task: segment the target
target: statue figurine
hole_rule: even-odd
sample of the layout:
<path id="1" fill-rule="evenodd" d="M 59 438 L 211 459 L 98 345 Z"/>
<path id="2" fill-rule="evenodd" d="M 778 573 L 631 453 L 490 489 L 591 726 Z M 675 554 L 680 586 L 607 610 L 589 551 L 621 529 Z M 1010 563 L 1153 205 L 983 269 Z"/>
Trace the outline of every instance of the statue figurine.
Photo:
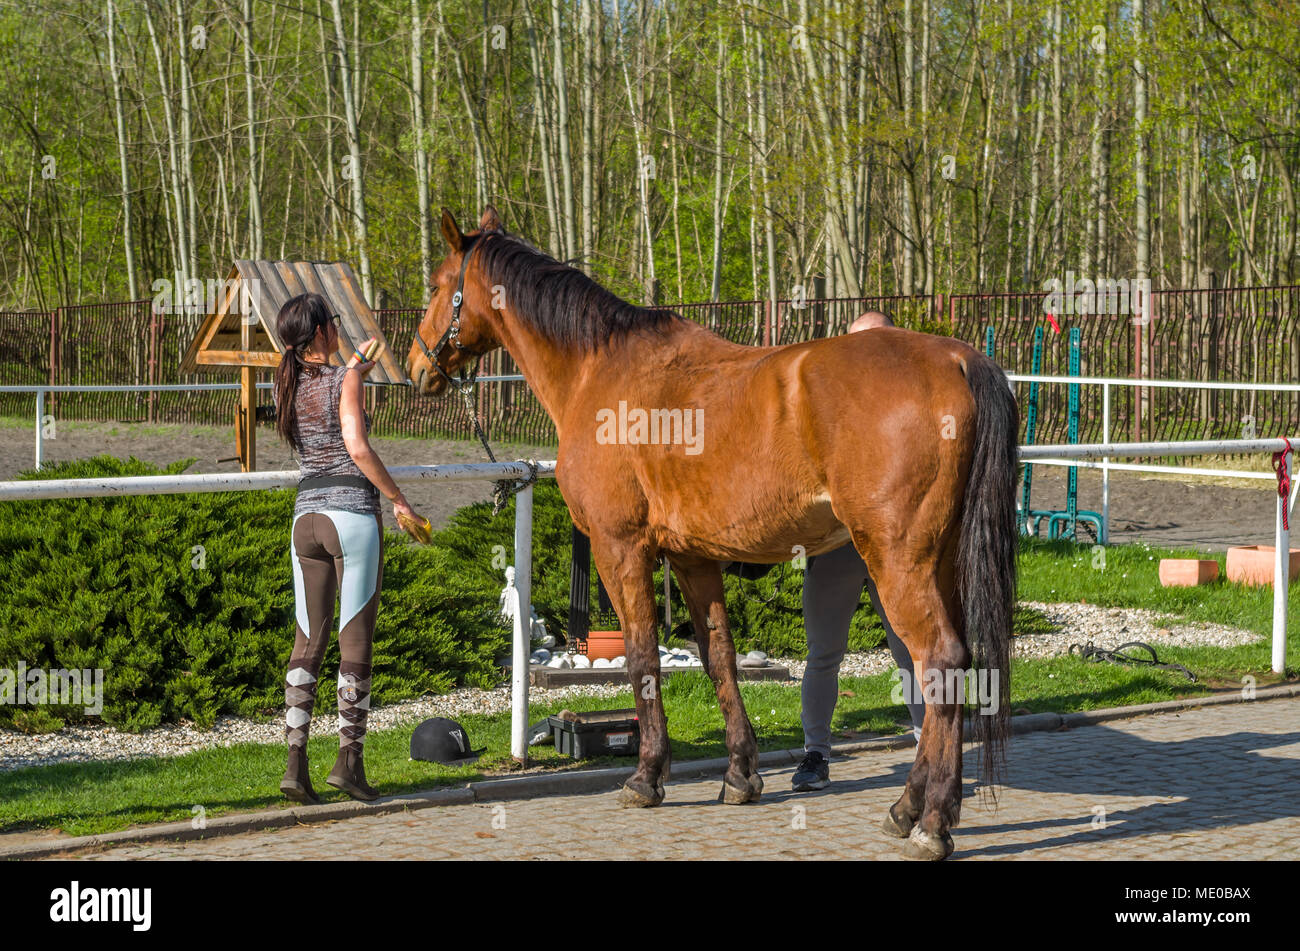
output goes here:
<path id="1" fill-rule="evenodd" d="M 505 569 L 506 584 L 499 598 L 499 614 L 502 620 L 512 627 L 514 622 L 517 603 L 515 579 L 515 568 L 508 565 Z"/>

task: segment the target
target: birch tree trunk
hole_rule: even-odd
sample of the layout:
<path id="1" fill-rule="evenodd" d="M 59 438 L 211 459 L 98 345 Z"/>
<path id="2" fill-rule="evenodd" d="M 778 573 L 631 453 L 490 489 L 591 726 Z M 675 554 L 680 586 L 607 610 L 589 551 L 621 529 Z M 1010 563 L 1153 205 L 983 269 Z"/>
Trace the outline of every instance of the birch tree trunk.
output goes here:
<path id="1" fill-rule="evenodd" d="M 1055 0 L 1052 7 L 1052 103 L 1053 125 L 1052 162 L 1052 217 L 1051 221 L 1052 255 L 1051 267 L 1055 270 L 1062 270 L 1064 263 L 1064 198 L 1063 175 L 1063 147 L 1064 131 L 1061 93 L 1064 82 L 1061 51 L 1062 39 L 1062 10 L 1060 0 Z"/>
<path id="2" fill-rule="evenodd" d="M 580 93 L 580 108 L 582 113 L 581 148 L 582 178 L 582 225 L 581 267 L 589 277 L 592 273 L 592 257 L 595 247 L 594 217 L 595 213 L 594 150 L 594 133 L 595 87 L 593 73 L 593 25 L 591 11 L 594 0 L 579 0 L 581 5 L 580 26 L 582 45 Z"/>
<path id="3" fill-rule="evenodd" d="M 666 71 L 667 101 L 669 124 L 669 142 L 672 179 L 672 197 L 670 209 L 674 238 L 676 289 L 676 299 L 679 303 L 685 299 L 684 284 L 684 269 L 679 212 L 682 172 L 680 168 L 678 151 L 679 133 L 677 128 L 673 76 L 671 64 Z M 665 16 L 666 40 L 670 54 L 674 47 L 671 29 L 671 16 Z"/>
<path id="4" fill-rule="evenodd" d="M 1095 42 L 1092 46 L 1094 99 L 1090 141 L 1089 182 L 1089 200 L 1085 221 L 1085 239 L 1082 257 L 1083 277 L 1094 279 L 1101 275 L 1094 270 L 1094 263 L 1099 264 L 1098 231 L 1101 208 L 1101 186 L 1105 109 L 1105 99 L 1102 92 L 1107 83 L 1107 70 L 1106 59 L 1108 46 L 1107 27 L 1104 10 L 1100 33 L 1093 34 L 1100 42 L 1100 50 Z"/>
<path id="5" fill-rule="evenodd" d="M 554 80 L 556 91 L 556 104 L 557 144 L 561 175 L 563 222 L 564 260 L 573 260 L 577 255 L 577 227 L 574 203 L 574 180 L 569 130 L 569 110 L 563 39 L 564 35 L 561 10 L 561 0 L 551 0 Z"/>
<path id="6" fill-rule="evenodd" d="M 826 186 L 828 190 L 827 229 L 841 271 L 845 277 L 847 295 L 854 297 L 861 297 L 861 285 L 858 279 L 853 250 L 848 241 L 844 219 L 844 197 L 841 193 L 840 182 L 834 146 L 835 134 L 822 85 L 821 73 L 812 49 L 807 0 L 799 0 L 800 22 L 803 32 L 801 47 L 810 89 L 819 123 L 825 157 Z"/>
<path id="7" fill-rule="evenodd" d="M 638 186 L 638 199 L 644 244 L 643 294 L 647 303 L 653 303 L 657 281 L 653 245 L 653 238 L 649 207 L 647 169 L 641 135 L 641 118 L 637 110 L 636 98 L 633 93 L 626 57 L 620 53 L 618 36 L 621 31 L 621 23 L 616 32 L 616 54 L 621 62 L 625 88 L 632 120 L 636 160 L 636 174 Z"/>
<path id="8" fill-rule="evenodd" d="M 486 149 L 486 115 L 480 112 L 477 96 L 471 97 L 470 88 L 462 51 L 448 31 L 443 0 L 438 0 L 439 22 L 452 52 L 451 57 L 456 69 L 457 84 L 468 119 L 475 160 L 475 187 L 477 208 L 481 211 L 488 201 L 491 190 L 490 185 L 488 159 Z"/>
<path id="9" fill-rule="evenodd" d="M 262 259 L 264 235 L 259 183 L 256 100 L 254 87 L 255 59 L 252 30 L 253 24 L 252 0 L 243 0 L 242 17 L 243 26 L 244 68 L 248 149 L 249 228 L 248 253 L 252 259 Z"/>
<path id="10" fill-rule="evenodd" d="M 133 228 L 133 212 L 130 167 L 128 160 L 126 130 L 121 77 L 118 70 L 116 48 L 116 20 L 113 0 L 106 0 L 107 33 L 110 77 L 112 82 L 119 169 L 120 191 L 123 208 L 123 230 L 124 252 L 129 295 L 131 300 L 138 300 L 139 294 L 135 259 L 136 252 Z"/>
<path id="11" fill-rule="evenodd" d="M 192 78 L 189 63 L 190 40 L 186 26 L 184 0 L 176 0 L 175 11 L 179 57 L 181 136 L 181 172 L 187 200 L 187 243 L 189 251 L 188 271 L 191 277 L 199 275 L 197 244 L 197 220 L 198 214 L 197 195 L 194 182 L 193 151 L 193 129 Z"/>
<path id="12" fill-rule="evenodd" d="M 551 135 L 554 125 L 551 120 L 547 92 L 543 59 L 535 21 L 528 0 L 524 0 L 523 9 L 532 73 L 532 86 L 534 107 L 549 231 L 548 247 L 558 257 L 562 259 L 566 257 L 563 246 L 559 189 L 552 161 L 554 151 Z"/>
<path id="13" fill-rule="evenodd" d="M 904 0 L 903 11 L 904 74 L 902 78 L 902 104 L 905 127 L 909 137 L 905 146 L 906 154 L 902 171 L 904 206 L 902 213 L 903 222 L 902 235 L 902 255 L 903 293 L 910 295 L 914 289 L 914 257 L 915 237 L 913 230 L 915 199 L 912 177 L 906 166 L 912 159 L 910 147 L 910 135 L 914 127 L 913 103 L 914 99 L 915 45 L 914 41 L 912 0 Z"/>
<path id="14" fill-rule="evenodd" d="M 423 22 L 419 0 L 411 0 L 410 10 L 411 24 L 411 102 L 414 137 L 414 166 L 416 178 L 420 239 L 421 281 L 421 302 L 426 304 L 430 293 L 428 280 L 432 273 L 432 230 L 430 208 L 428 156 L 426 141 L 427 132 L 425 119 L 424 88 Z"/>
<path id="15" fill-rule="evenodd" d="M 1145 11 L 1144 0 L 1133 0 L 1132 11 L 1136 49 L 1134 61 L 1134 132 L 1136 276 L 1140 279 L 1148 278 L 1150 251 L 1149 214 L 1148 153 L 1146 129 L 1147 113 L 1147 79 L 1144 61 L 1145 29 Z"/>
<path id="16" fill-rule="evenodd" d="M 359 126 L 355 98 L 353 67 L 350 60 L 349 43 L 345 33 L 341 0 L 330 0 L 333 16 L 340 74 L 339 78 L 344 100 L 346 132 L 350 163 L 350 175 L 344 176 L 350 181 L 351 211 L 361 273 L 362 289 L 368 302 L 376 307 L 368 244 L 368 226 L 361 156 Z"/>
<path id="17" fill-rule="evenodd" d="M 758 134 L 759 169 L 763 210 L 763 227 L 766 258 L 767 294 L 773 308 L 778 297 L 776 250 L 769 171 L 768 101 L 767 96 L 767 74 L 765 48 L 762 31 L 756 32 L 756 46 L 755 51 L 757 71 L 758 97 L 757 122 Z"/>
<path id="18" fill-rule="evenodd" d="M 182 300 L 188 279 L 191 275 L 189 265 L 191 254 L 188 242 L 189 230 L 183 193 L 182 178 L 177 150 L 177 132 L 171 94 L 171 86 L 165 67 L 162 48 L 158 38 L 151 11 L 151 3 L 146 2 L 142 6 L 158 72 L 168 150 L 168 177 L 173 205 L 172 213 L 173 259 Z"/>
<path id="19" fill-rule="evenodd" d="M 350 244 L 350 232 L 343 228 L 340 214 L 338 181 L 334 158 L 334 125 L 335 121 L 333 79 L 328 43 L 325 30 L 326 21 L 321 0 L 317 0 L 317 25 L 323 77 L 325 134 L 325 171 L 329 228 L 332 246 L 337 247 L 342 239 Z"/>
<path id="20" fill-rule="evenodd" d="M 1040 194 L 1040 154 L 1045 123 L 1045 111 L 1046 87 L 1041 62 L 1036 70 L 1035 81 L 1035 121 L 1030 160 L 1030 180 L 1023 281 L 1026 288 L 1036 289 L 1035 273 L 1036 239 L 1039 224 L 1038 209 Z"/>
<path id="21" fill-rule="evenodd" d="M 719 22 L 717 44 L 718 59 L 714 87 L 715 126 L 714 135 L 713 230 L 713 246 L 710 300 L 717 302 L 720 298 L 722 259 L 723 209 L 723 164 L 724 132 L 723 75 L 726 58 L 726 51 L 721 22 Z"/>

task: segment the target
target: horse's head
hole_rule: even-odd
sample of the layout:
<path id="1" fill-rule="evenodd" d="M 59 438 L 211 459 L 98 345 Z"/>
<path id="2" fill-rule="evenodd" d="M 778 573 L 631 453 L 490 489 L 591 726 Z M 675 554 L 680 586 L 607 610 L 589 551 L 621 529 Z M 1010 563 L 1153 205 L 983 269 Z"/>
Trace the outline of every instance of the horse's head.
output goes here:
<path id="1" fill-rule="evenodd" d="M 477 231 L 462 233 L 453 215 L 444 207 L 441 222 L 441 231 L 449 246 L 449 253 L 430 277 L 431 299 L 408 354 L 407 371 L 419 395 L 440 396 L 454 377 L 459 378 L 482 355 L 500 346 L 490 319 L 492 296 L 480 269 L 474 265 L 475 251 L 485 233 L 503 231 L 501 216 L 490 204 L 484 212 Z"/>

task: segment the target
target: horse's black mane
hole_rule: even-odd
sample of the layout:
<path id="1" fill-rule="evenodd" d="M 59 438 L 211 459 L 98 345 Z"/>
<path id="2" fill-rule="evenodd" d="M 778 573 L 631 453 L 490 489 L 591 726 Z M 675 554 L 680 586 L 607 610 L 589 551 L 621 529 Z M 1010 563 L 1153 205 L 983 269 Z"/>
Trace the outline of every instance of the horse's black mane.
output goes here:
<path id="1" fill-rule="evenodd" d="M 560 262 L 515 236 L 499 232 L 486 232 L 473 237 L 466 253 L 478 243 L 477 262 L 491 285 L 503 285 L 506 298 L 518 316 L 548 339 L 565 347 L 574 347 L 589 351 L 621 339 L 630 332 L 640 329 L 662 330 L 682 318 L 670 310 L 637 306 L 623 300 L 591 279 L 581 271 Z"/>

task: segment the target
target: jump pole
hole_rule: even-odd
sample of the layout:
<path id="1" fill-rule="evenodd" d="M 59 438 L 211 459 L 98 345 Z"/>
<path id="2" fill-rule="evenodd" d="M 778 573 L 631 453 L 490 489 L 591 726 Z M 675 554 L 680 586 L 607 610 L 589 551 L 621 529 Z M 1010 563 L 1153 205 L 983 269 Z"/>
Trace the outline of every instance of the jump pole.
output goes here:
<path id="1" fill-rule="evenodd" d="M 35 469 L 39 470 L 43 463 L 43 423 L 45 400 L 45 393 L 42 389 L 36 392 L 36 415 L 35 438 Z"/>
<path id="2" fill-rule="evenodd" d="M 1272 652 L 1272 672 L 1284 673 L 1286 655 L 1289 572 L 1290 561 L 1288 512 L 1290 501 L 1289 493 L 1279 491 L 1277 501 L 1275 535 L 1275 563 Z M 1285 485 L 1292 470 L 1293 454 L 1289 447 L 1281 453 L 1280 481 Z"/>
<path id="3" fill-rule="evenodd" d="M 511 752 L 515 761 L 526 766 L 528 761 L 528 725 L 531 640 L 531 581 L 533 490 L 531 484 L 516 493 L 515 542 L 515 587 L 519 602 L 515 613 L 512 678 Z"/>

